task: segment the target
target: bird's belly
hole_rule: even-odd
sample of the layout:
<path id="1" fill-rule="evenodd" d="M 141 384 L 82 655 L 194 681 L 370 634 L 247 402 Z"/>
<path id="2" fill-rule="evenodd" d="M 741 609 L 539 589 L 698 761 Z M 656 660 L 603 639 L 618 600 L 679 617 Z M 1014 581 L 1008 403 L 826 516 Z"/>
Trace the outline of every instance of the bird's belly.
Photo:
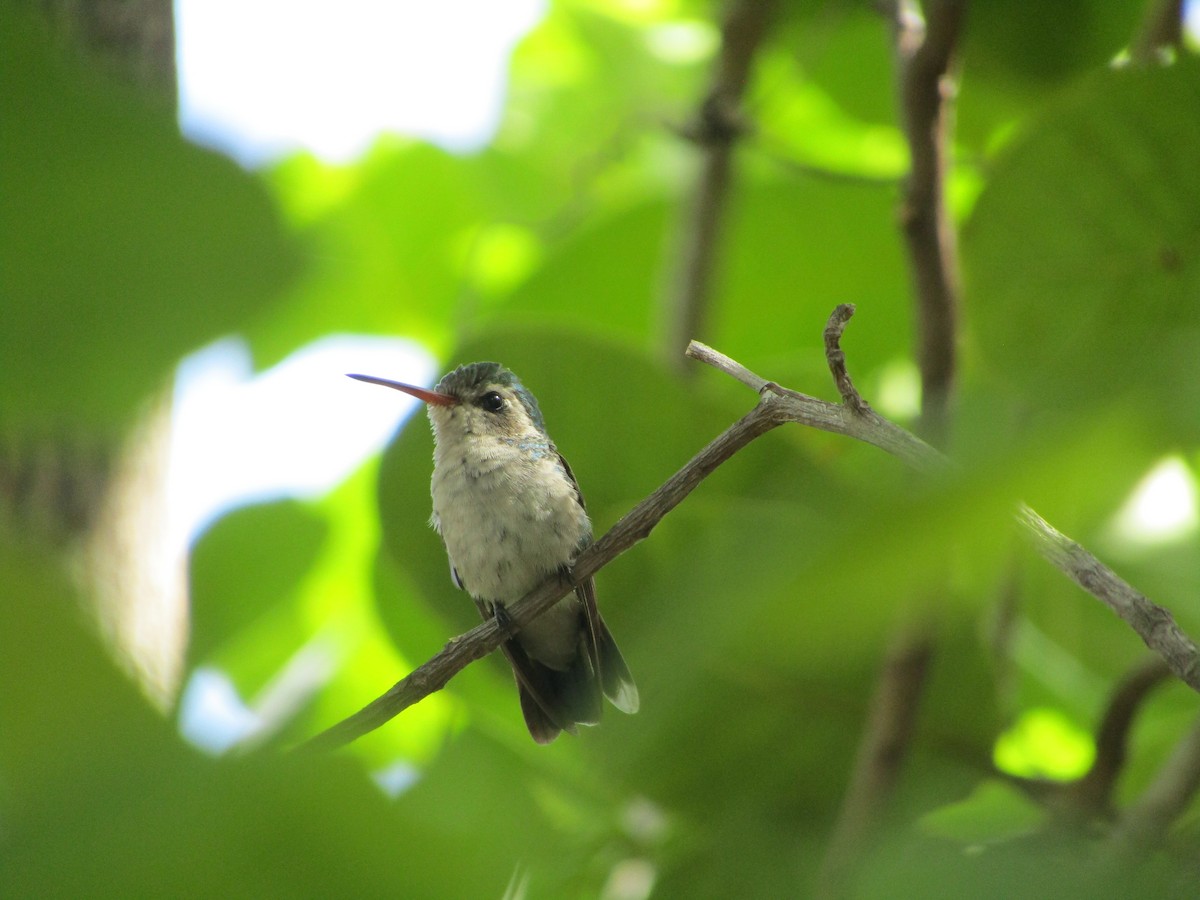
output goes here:
<path id="1" fill-rule="evenodd" d="M 450 559 L 464 588 L 475 598 L 492 601 L 513 602 L 528 593 L 554 571 L 573 560 L 591 527 L 576 498 L 574 486 L 563 477 L 549 477 L 536 466 L 525 467 L 514 475 L 511 466 L 472 472 L 463 467 L 441 467 L 435 477 L 432 491 L 435 518 Z"/>

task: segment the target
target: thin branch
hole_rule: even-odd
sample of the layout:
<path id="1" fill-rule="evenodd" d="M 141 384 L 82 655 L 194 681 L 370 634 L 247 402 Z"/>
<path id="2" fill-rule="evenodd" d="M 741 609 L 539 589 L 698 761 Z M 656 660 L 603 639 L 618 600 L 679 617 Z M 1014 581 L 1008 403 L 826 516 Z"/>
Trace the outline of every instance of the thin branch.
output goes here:
<path id="1" fill-rule="evenodd" d="M 961 7 L 958 3 L 936 2 L 926 4 L 931 18 L 927 29 L 918 27 L 917 17 L 906 18 L 898 1 L 893 14 L 902 117 L 910 148 L 911 168 L 905 180 L 901 217 L 916 290 L 917 354 L 923 388 L 920 433 L 936 445 L 944 445 L 950 418 L 950 395 L 955 374 L 957 326 L 956 252 L 953 228 L 945 205 L 944 180 L 948 157 L 950 92 L 942 89 L 960 31 Z M 849 875 L 883 817 L 900 773 L 919 710 L 926 671 L 934 651 L 933 633 L 926 625 L 916 628 L 910 625 L 895 632 L 889 653 L 892 660 L 915 661 L 908 665 L 889 664 L 882 668 L 839 816 L 821 864 L 818 896 L 837 897 L 845 891 Z M 825 331 L 826 355 L 844 404 L 860 413 L 870 409 L 852 385 L 839 344 L 841 333 L 855 309 L 846 306 L 836 311 Z"/>
<path id="2" fill-rule="evenodd" d="M 722 42 L 712 84 L 693 122 L 682 131 L 702 149 L 703 158 L 692 204 L 683 227 L 679 256 L 680 264 L 666 306 L 667 358 L 676 365 L 679 351 L 691 337 L 706 333 L 705 318 L 710 299 L 722 221 L 730 190 L 732 157 L 736 141 L 744 131 L 740 108 L 754 58 L 774 14 L 777 0 L 729 0 L 722 26 Z"/>
<path id="3" fill-rule="evenodd" d="M 579 556 L 573 568 L 576 580 L 590 576 L 650 534 L 659 521 L 720 465 L 758 437 L 787 421 L 864 441 L 888 452 L 917 470 L 928 472 L 948 471 L 950 463 L 943 454 L 864 405 L 860 411 L 783 388 L 757 376 L 737 362 L 703 345 L 692 343 L 687 354 L 752 386 L 758 385 L 759 402 Z M 1017 518 L 1043 556 L 1114 609 L 1185 682 L 1200 692 L 1200 653 L 1167 612 L 1139 594 L 1077 544 L 1050 527 L 1028 507 L 1022 506 Z M 495 650 L 508 635 L 493 619 L 450 641 L 443 650 L 366 707 L 300 746 L 311 749 L 333 749 L 368 733 L 429 694 L 444 687 L 461 668 Z M 570 591 L 572 586 L 555 576 L 510 607 L 511 632 L 533 620 Z M 838 307 L 833 316 L 847 315 L 846 307 Z"/>
<path id="4" fill-rule="evenodd" d="M 544 612 L 573 589 L 570 584 L 554 576 L 507 609 L 512 624 L 503 630 L 493 618 L 448 642 L 444 649 L 363 709 L 301 745 L 304 749 L 325 750 L 335 749 L 375 729 L 420 700 L 443 687 L 464 667 L 494 651 L 505 639 Z M 710 474 L 751 441 L 787 420 L 779 415 L 781 404 L 773 393 L 764 393 L 758 405 L 726 430 L 580 555 L 571 570 L 576 581 L 589 577 L 649 535 L 658 522 Z"/>
<path id="5" fill-rule="evenodd" d="M 752 372 L 744 366 L 722 353 L 698 341 L 693 341 L 688 345 L 685 355 L 690 358 L 703 362 L 731 376 L 760 394 L 764 389 L 769 387 L 771 383 Z"/>
<path id="6" fill-rule="evenodd" d="M 896 782 L 911 739 L 934 647 L 933 635 L 927 625 L 901 630 L 894 637 L 878 680 L 867 718 L 866 732 L 861 740 L 850 783 L 822 861 L 814 894 L 818 898 L 842 897 L 850 872 L 879 821 L 879 798 L 889 796 Z"/>
<path id="7" fill-rule="evenodd" d="M 953 87 L 949 75 L 956 52 L 965 13 L 966 0 L 926 0 L 924 23 L 904 0 L 895 0 L 890 9 L 898 71 L 900 116 L 912 158 L 900 210 L 900 220 L 905 237 L 916 296 L 918 343 L 917 358 L 922 380 L 921 432 L 938 445 L 944 444 L 955 377 L 958 304 L 957 249 L 955 231 L 945 200 L 945 176 L 949 166 Z"/>
<path id="8" fill-rule="evenodd" d="M 835 383 L 843 400 L 843 404 L 860 414 L 869 411 L 870 407 L 855 388 L 846 368 L 845 354 L 840 347 L 840 341 L 846 325 L 854 314 L 856 307 L 852 304 L 840 304 L 834 311 L 828 321 L 823 335 L 827 362 Z"/>
<path id="9" fill-rule="evenodd" d="M 1200 691 L 1200 649 L 1178 626 L 1169 612 L 1151 601 L 1122 579 L 1079 544 L 1056 530 L 1029 507 L 1023 504 L 1018 507 L 1017 520 L 1039 553 L 1053 565 L 1065 573 L 1082 588 L 1100 600 L 1136 632 L 1150 649 L 1163 658 L 1174 674 L 1196 691 Z"/>
<path id="10" fill-rule="evenodd" d="M 1200 785 L 1200 722 L 1197 722 L 1178 744 L 1151 784 L 1135 804 L 1126 810 L 1111 835 L 1111 842 L 1125 854 L 1140 857 L 1148 850 L 1161 844 L 1170 827 L 1187 808 Z"/>
<path id="11" fill-rule="evenodd" d="M 947 471 L 951 466 L 950 459 L 916 436 L 875 413 L 869 406 L 859 409 L 832 403 L 779 386 L 772 382 L 765 388 L 785 399 L 787 420 L 828 432 L 843 435 L 873 445 L 898 458 L 914 469 L 927 473 Z"/>
<path id="12" fill-rule="evenodd" d="M 1122 678 L 1110 698 L 1096 735 L 1096 756 L 1087 774 L 1073 786 L 1074 804 L 1083 819 L 1110 817 L 1113 807 L 1112 798 L 1117 780 L 1126 762 L 1129 735 L 1138 712 L 1154 688 L 1162 684 L 1172 673 L 1162 658 L 1155 656 L 1145 660 Z"/>
<path id="13" fill-rule="evenodd" d="M 1168 60 L 1183 47 L 1184 0 L 1147 0 L 1145 12 L 1129 51 L 1131 61 L 1137 65 L 1156 65 Z"/>
<path id="14" fill-rule="evenodd" d="M 1023 534 L 1045 559 L 1106 605 L 1138 634 L 1150 649 L 1163 658 L 1175 675 L 1200 693 L 1200 649 L 1178 626 L 1169 612 L 1146 598 L 1080 545 L 1055 529 L 1026 504 L 1019 504 L 1016 516 Z M 854 438 L 879 447 L 917 469 L 927 472 L 946 471 L 951 465 L 949 459 L 938 450 L 868 408 L 858 412 L 843 405 L 833 404 L 768 383 L 766 389 L 777 393 L 788 401 L 778 412 L 789 421 Z M 834 316 L 853 312 L 853 307 L 839 307 Z"/>
<path id="15" fill-rule="evenodd" d="M 875 446 L 898 458 L 914 469 L 924 472 L 947 471 L 951 465 L 949 458 L 916 436 L 875 413 L 858 394 L 846 371 L 845 358 L 840 348 L 840 338 L 856 307 L 850 304 L 841 304 L 832 312 L 824 331 L 827 364 L 835 382 L 847 403 L 837 404 L 782 387 L 755 374 L 739 363 L 699 342 L 693 340 L 688 347 L 685 356 L 701 361 L 751 387 L 762 396 L 773 395 L 779 398 L 783 420 L 856 439 Z"/>

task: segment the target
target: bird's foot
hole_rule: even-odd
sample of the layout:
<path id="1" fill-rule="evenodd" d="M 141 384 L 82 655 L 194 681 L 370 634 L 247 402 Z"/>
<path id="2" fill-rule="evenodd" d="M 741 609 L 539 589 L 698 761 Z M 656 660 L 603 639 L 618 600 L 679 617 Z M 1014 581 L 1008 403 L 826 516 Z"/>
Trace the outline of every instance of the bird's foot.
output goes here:
<path id="1" fill-rule="evenodd" d="M 565 563 L 558 567 L 557 572 L 560 581 L 566 586 L 577 589 L 579 585 L 574 576 L 572 565 Z"/>
<path id="2" fill-rule="evenodd" d="M 515 625 L 515 621 L 508 612 L 503 604 L 495 601 L 492 605 L 492 612 L 499 628 L 503 631 L 511 633 Z"/>

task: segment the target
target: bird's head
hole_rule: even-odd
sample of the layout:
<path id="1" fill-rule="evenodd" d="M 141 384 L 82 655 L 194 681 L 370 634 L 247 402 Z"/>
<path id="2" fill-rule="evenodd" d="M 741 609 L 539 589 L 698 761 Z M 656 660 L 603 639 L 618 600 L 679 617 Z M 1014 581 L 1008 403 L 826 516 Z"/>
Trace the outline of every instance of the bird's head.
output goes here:
<path id="1" fill-rule="evenodd" d="M 432 390 L 369 375 L 353 374 L 349 377 L 399 390 L 426 402 L 437 441 L 463 439 L 469 436 L 487 436 L 511 439 L 546 438 L 544 421 L 536 400 L 511 371 L 497 362 L 477 362 L 458 367 L 445 375 Z"/>

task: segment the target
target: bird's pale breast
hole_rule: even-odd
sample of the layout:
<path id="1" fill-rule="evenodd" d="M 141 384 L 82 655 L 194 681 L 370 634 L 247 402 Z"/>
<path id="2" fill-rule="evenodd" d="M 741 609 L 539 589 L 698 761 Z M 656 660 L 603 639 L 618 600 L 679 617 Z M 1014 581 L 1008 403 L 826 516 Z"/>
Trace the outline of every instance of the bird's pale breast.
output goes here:
<path id="1" fill-rule="evenodd" d="M 584 537 L 590 535 L 590 523 L 578 501 L 574 484 L 568 479 L 554 452 L 537 452 L 502 439 L 480 438 L 487 445 L 466 453 L 457 448 L 439 446 L 431 488 L 435 520 L 463 587 L 475 598 L 513 603 L 543 581 L 547 575 L 573 560 Z"/>

